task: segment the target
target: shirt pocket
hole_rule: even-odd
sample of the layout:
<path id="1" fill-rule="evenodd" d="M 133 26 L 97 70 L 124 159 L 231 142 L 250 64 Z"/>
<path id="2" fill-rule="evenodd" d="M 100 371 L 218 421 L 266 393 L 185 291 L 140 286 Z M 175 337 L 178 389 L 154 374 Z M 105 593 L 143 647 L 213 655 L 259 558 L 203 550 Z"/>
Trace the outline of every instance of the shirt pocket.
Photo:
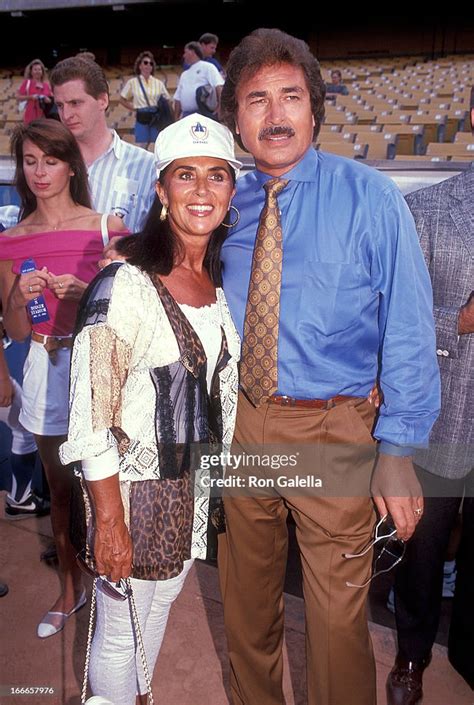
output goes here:
<path id="1" fill-rule="evenodd" d="M 332 263 L 310 260 L 305 263 L 304 267 L 299 316 L 299 331 L 302 336 L 310 339 L 316 333 L 328 336 L 338 334 L 358 324 L 361 313 L 361 267 L 357 264 Z"/>
<path id="2" fill-rule="evenodd" d="M 118 177 L 115 181 L 115 189 L 112 195 L 112 200 L 110 212 L 122 218 L 128 218 L 137 204 L 138 184 L 137 180 L 126 179 L 123 177 Z"/>

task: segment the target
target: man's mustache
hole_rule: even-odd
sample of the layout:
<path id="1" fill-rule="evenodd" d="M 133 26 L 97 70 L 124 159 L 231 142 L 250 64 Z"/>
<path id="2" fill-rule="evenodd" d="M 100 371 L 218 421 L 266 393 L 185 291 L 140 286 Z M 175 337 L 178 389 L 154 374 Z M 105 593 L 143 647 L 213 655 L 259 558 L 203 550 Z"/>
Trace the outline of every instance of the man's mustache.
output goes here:
<path id="1" fill-rule="evenodd" d="M 275 126 L 262 128 L 258 135 L 258 139 L 262 140 L 272 136 L 287 135 L 289 138 L 295 135 L 294 129 L 288 126 Z"/>

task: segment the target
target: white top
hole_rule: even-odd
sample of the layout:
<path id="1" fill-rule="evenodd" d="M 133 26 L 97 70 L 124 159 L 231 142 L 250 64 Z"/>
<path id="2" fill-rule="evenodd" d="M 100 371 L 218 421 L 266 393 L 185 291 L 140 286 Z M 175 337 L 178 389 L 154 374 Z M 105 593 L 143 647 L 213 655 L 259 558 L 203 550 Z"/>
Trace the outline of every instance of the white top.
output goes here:
<path id="1" fill-rule="evenodd" d="M 212 380 L 218 359 L 222 343 L 221 320 L 217 301 L 215 303 L 201 307 L 195 307 L 184 304 L 178 304 L 180 308 L 194 329 L 201 341 L 207 358 L 207 388 L 210 393 Z"/>
<path id="2" fill-rule="evenodd" d="M 148 275 L 128 263 L 123 263 L 115 275 L 105 322 L 85 326 L 76 337 L 71 359 L 69 439 L 60 447 L 61 462 L 66 464 L 80 460 L 86 480 L 97 480 L 119 472 L 121 480 L 147 480 L 160 478 L 155 423 L 156 391 L 149 370 L 179 361 L 179 347 L 164 308 Z M 224 329 L 231 361 L 219 374 L 219 381 L 223 418 L 223 446 L 230 445 L 234 427 L 238 387 L 237 362 L 240 355 L 240 341 L 231 318 L 222 289 L 216 289 L 217 303 L 201 308 L 185 307 L 185 312 L 200 338 L 208 358 L 208 369 L 214 371 L 221 344 L 221 325 Z M 131 441 L 127 449 L 120 453 L 117 441 L 110 429 L 115 426 L 122 428 Z"/>
<path id="3" fill-rule="evenodd" d="M 137 75 L 127 81 L 120 94 L 122 98 L 133 102 L 134 109 L 139 109 L 149 107 L 153 107 L 157 105 L 158 98 L 163 95 L 170 101 L 170 96 L 163 81 L 152 76 L 147 79 L 140 75 L 141 82 L 148 98 L 148 104 L 141 87 Z"/>
<path id="4" fill-rule="evenodd" d="M 221 86 L 225 83 L 222 76 L 214 65 L 208 62 L 200 60 L 194 64 L 188 69 L 181 74 L 176 91 L 174 95 L 174 99 L 179 101 L 183 112 L 195 112 L 198 108 L 195 97 L 196 89 L 200 86 L 208 84 L 214 87 Z"/>
<path id="5" fill-rule="evenodd" d="M 122 218 L 130 232 L 138 232 L 142 226 L 154 200 L 155 194 L 156 173 L 153 154 L 141 148 L 121 140 L 116 132 L 112 131 L 113 139 L 109 149 L 88 166 L 89 184 L 94 208 L 97 212 L 116 215 Z"/>

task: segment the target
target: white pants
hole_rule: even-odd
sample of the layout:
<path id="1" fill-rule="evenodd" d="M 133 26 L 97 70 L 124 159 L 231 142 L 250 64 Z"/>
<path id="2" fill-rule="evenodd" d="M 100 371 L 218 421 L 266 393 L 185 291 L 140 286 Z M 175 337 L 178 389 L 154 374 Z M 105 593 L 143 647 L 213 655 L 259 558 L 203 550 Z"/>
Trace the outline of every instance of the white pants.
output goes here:
<path id="1" fill-rule="evenodd" d="M 132 620 L 129 601 L 116 601 L 97 589 L 97 623 L 91 649 L 89 676 L 91 688 L 94 695 L 100 695 L 109 699 L 116 705 L 135 705 L 136 693 L 146 694 L 147 689 L 139 652 L 132 627 Z M 131 580 L 147 661 L 148 668 L 151 678 L 163 639 L 171 606 L 181 590 L 187 574 L 193 563 L 193 559 L 185 561 L 182 573 L 175 577 L 165 581 L 157 581 Z"/>
<path id="2" fill-rule="evenodd" d="M 18 455 L 22 455 L 36 451 L 36 444 L 33 435 L 23 427 L 19 420 L 19 415 L 21 410 L 22 392 L 20 385 L 12 377 L 10 379 L 13 385 L 14 393 L 12 403 L 9 407 L 0 407 L 0 421 L 5 423 L 10 429 L 12 433 L 12 452 Z"/>

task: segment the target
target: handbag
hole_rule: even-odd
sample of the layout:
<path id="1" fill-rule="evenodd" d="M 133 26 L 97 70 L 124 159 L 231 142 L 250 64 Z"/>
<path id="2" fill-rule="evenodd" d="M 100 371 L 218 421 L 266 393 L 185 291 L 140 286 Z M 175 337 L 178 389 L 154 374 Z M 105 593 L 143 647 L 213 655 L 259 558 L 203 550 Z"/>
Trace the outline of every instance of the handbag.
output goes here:
<path id="1" fill-rule="evenodd" d="M 94 580 L 88 629 L 86 655 L 81 695 L 81 705 L 114 705 L 113 702 L 101 696 L 93 696 L 86 700 L 91 648 L 95 621 L 97 588 L 96 581 Z M 154 705 L 154 700 L 151 685 L 151 680 L 149 671 L 135 602 L 131 584 L 130 578 L 125 579 L 129 592 L 129 596 L 131 611 L 132 625 L 137 642 L 146 683 L 148 695 L 148 705 Z"/>
<path id="2" fill-rule="evenodd" d="M 209 117 L 215 117 L 218 106 L 217 94 L 215 88 L 209 84 L 198 86 L 195 93 L 195 97 L 198 108 L 198 112 L 203 115 Z"/>
<path id="3" fill-rule="evenodd" d="M 27 100 L 23 100 L 18 102 L 18 110 L 21 114 L 22 113 L 24 112 L 27 106 Z M 28 94 L 31 81 L 28 79 L 26 86 L 26 94 Z"/>
<path id="4" fill-rule="evenodd" d="M 44 114 L 45 118 L 59 120 L 59 112 L 56 104 L 53 98 L 51 96 L 49 102 L 45 101 L 45 96 L 40 96 L 39 101 L 40 106 Z"/>
<path id="5" fill-rule="evenodd" d="M 140 76 L 138 76 L 138 81 L 148 106 L 147 108 L 137 109 L 136 114 L 136 119 L 139 124 L 148 125 L 153 126 L 153 124 L 158 115 L 159 108 L 157 107 L 151 106 L 149 99 L 142 82 Z"/>

